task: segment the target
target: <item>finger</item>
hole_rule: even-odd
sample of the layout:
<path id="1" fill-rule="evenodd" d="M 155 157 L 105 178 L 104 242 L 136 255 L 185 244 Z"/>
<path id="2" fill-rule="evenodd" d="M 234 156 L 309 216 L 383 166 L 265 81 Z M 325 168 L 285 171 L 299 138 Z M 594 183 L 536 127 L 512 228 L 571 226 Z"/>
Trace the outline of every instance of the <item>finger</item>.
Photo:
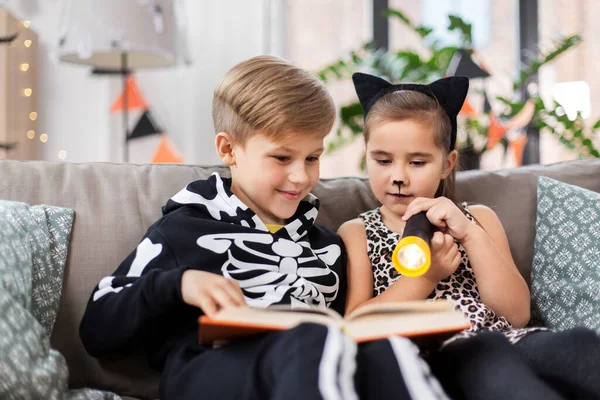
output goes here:
<path id="1" fill-rule="evenodd" d="M 235 305 L 245 305 L 246 301 L 243 292 L 238 283 L 238 282 L 228 279 L 226 285 L 224 285 L 224 288 L 232 299 Z"/>
<path id="2" fill-rule="evenodd" d="M 207 316 L 212 317 L 218 310 L 217 304 L 215 303 L 211 297 L 205 294 L 200 294 L 198 297 L 198 303 L 199 307 Z"/>
<path id="3" fill-rule="evenodd" d="M 429 221 L 435 226 L 439 228 L 444 228 L 447 226 L 446 221 L 446 213 L 444 209 L 439 207 L 437 203 L 427 211 L 426 215 Z"/>
<path id="4" fill-rule="evenodd" d="M 212 298 L 220 308 L 231 307 L 235 306 L 236 304 L 234 300 L 222 286 L 218 286 L 211 289 L 210 293 Z"/>
<path id="5" fill-rule="evenodd" d="M 437 199 L 423 198 L 416 198 L 409 204 L 402 218 L 402 219 L 406 221 L 412 216 L 422 211 L 426 211 L 434 205 Z"/>
<path id="6" fill-rule="evenodd" d="M 453 259 L 458 256 L 459 258 L 463 257 L 458 249 L 458 246 L 454 242 L 451 246 L 449 251 L 448 254 L 451 255 L 451 259 Z"/>
<path id="7" fill-rule="evenodd" d="M 448 234 L 444 234 L 443 237 L 444 248 L 447 248 L 449 251 L 452 250 L 453 245 L 457 250 L 457 247 L 452 236 Z"/>
<path id="8" fill-rule="evenodd" d="M 439 231 L 435 231 L 433 235 L 431 241 L 431 248 L 437 250 L 441 248 L 444 242 L 444 234 Z"/>

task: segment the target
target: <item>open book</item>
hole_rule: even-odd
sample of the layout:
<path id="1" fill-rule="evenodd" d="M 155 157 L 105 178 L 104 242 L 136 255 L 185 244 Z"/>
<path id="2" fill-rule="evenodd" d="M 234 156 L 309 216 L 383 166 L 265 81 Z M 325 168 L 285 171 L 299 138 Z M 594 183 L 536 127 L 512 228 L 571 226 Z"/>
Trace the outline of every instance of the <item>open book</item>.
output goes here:
<path id="1" fill-rule="evenodd" d="M 452 302 L 444 300 L 434 301 L 415 301 L 374 304 L 363 306 L 343 317 L 333 310 L 324 308 L 292 309 L 288 307 L 276 306 L 264 309 L 245 307 L 223 309 L 213 317 L 201 316 L 199 320 L 199 343 L 206 344 L 217 341 L 228 340 L 265 332 L 286 330 L 304 322 L 338 326 L 358 343 L 371 341 L 397 335 L 408 337 L 433 336 L 447 337 L 456 332 L 470 328 L 470 324 L 461 311 L 455 310 Z"/>

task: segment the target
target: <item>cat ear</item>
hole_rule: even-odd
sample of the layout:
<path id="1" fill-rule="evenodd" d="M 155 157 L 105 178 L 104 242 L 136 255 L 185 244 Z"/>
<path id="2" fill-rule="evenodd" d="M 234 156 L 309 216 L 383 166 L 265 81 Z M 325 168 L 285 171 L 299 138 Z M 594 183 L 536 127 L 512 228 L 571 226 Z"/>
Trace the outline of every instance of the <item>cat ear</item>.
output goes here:
<path id="1" fill-rule="evenodd" d="M 451 76 L 436 81 L 428 85 L 431 91 L 448 115 L 451 123 L 451 138 L 450 149 L 453 150 L 455 148 L 457 135 L 457 117 L 463 105 L 467 95 L 469 86 L 469 78 L 462 76 Z"/>
<path id="2" fill-rule="evenodd" d="M 467 96 L 469 85 L 469 78 L 462 76 L 452 76 L 443 78 L 428 85 L 438 101 L 448 113 L 451 119 L 456 117 L 460 111 Z"/>
<path id="3" fill-rule="evenodd" d="M 372 75 L 361 73 L 353 73 L 352 78 L 356 92 L 365 115 L 365 117 L 370 108 L 382 94 L 383 90 L 392 86 L 390 83 L 383 79 Z"/>

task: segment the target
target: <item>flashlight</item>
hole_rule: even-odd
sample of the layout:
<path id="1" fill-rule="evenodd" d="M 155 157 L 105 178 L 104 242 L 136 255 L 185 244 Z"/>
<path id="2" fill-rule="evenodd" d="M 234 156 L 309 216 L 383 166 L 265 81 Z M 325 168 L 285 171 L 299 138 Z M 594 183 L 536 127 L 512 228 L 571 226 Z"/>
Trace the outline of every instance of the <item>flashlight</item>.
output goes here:
<path id="1" fill-rule="evenodd" d="M 406 224 L 402 237 L 394 249 L 392 256 L 393 265 L 400 274 L 410 277 L 417 277 L 422 275 L 430 268 L 431 258 L 430 243 L 433 232 L 433 226 L 426 216 L 426 212 L 421 212 L 410 217 Z"/>

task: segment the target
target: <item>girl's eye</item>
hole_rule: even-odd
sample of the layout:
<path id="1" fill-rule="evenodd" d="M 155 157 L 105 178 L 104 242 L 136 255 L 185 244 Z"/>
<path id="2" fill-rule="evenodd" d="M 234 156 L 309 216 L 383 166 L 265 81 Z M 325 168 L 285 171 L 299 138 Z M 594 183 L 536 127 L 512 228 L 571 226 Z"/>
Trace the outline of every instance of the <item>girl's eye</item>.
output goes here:
<path id="1" fill-rule="evenodd" d="M 387 159 L 376 159 L 376 161 L 378 164 L 382 164 L 383 165 L 391 163 L 391 161 Z"/>
<path id="2" fill-rule="evenodd" d="M 307 157 L 307 159 L 306 160 L 311 163 L 313 163 L 319 161 L 319 157 Z"/>
<path id="3" fill-rule="evenodd" d="M 278 161 L 282 162 L 286 162 L 290 160 L 290 157 L 286 156 L 274 156 L 272 157 Z"/>
<path id="4" fill-rule="evenodd" d="M 415 166 L 420 167 L 418 166 L 423 166 L 427 163 L 424 161 L 412 161 L 411 163 Z"/>

